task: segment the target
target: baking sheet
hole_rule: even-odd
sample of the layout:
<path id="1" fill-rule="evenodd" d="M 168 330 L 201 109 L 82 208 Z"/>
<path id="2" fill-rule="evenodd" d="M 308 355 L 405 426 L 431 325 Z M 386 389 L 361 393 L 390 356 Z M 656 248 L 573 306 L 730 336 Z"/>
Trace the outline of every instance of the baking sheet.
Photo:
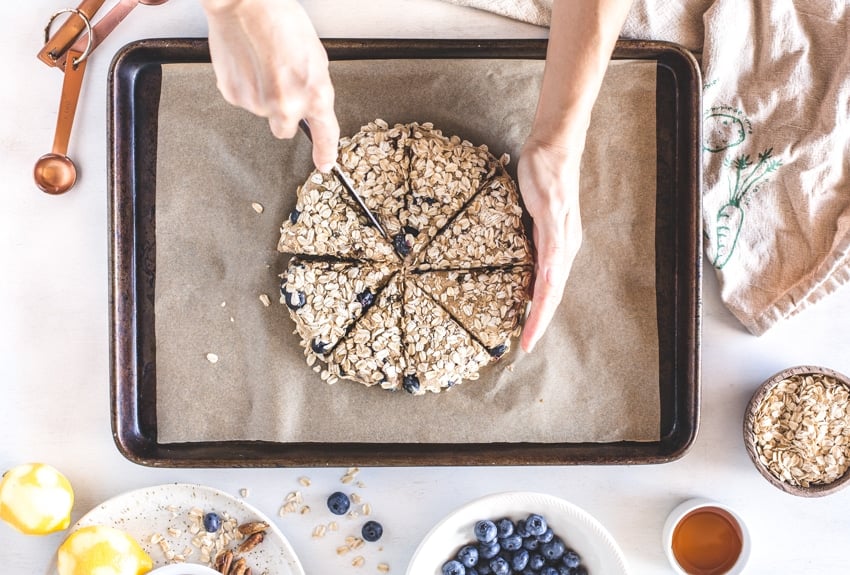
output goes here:
<path id="1" fill-rule="evenodd" d="M 701 79 L 696 59 L 686 49 L 665 42 L 618 40 L 612 59 L 636 59 L 653 62 L 657 65 L 656 137 L 657 153 L 655 266 L 659 348 L 660 440 L 580 443 L 396 443 L 391 436 L 378 443 L 281 442 L 233 439 L 165 443 L 160 440 L 157 416 L 158 378 L 155 303 L 157 224 L 156 195 L 160 98 L 163 65 L 179 63 L 209 65 L 210 53 L 205 39 L 172 38 L 136 40 L 121 49 L 113 59 L 108 78 L 108 129 L 109 213 L 110 405 L 113 434 L 117 449 L 133 463 L 152 466 L 185 467 L 424 465 L 642 464 L 667 462 L 685 455 L 695 438 L 699 422 L 702 228 L 701 209 Z M 331 60 L 408 59 L 544 59 L 547 47 L 545 40 L 323 39 Z M 189 410 L 192 398 L 183 397 Z"/>
<path id="2" fill-rule="evenodd" d="M 656 64 L 651 61 L 613 61 L 596 106 L 582 169 L 582 211 L 586 236 L 555 322 L 531 356 L 515 350 L 482 373 L 482 378 L 437 395 L 414 397 L 343 381 L 328 387 L 305 363 L 285 307 L 277 302 L 278 276 L 287 259 L 275 251 L 279 225 L 295 204 L 294 189 L 311 170 L 307 140 L 276 141 L 264 121 L 227 105 L 218 95 L 210 65 L 193 64 L 163 65 L 159 118 L 156 189 L 156 421 L 160 443 L 232 440 L 287 442 L 445 443 L 658 441 L 660 435 L 659 360 L 655 278 Z M 515 160 L 533 115 L 543 63 L 539 60 L 467 60 L 336 61 L 331 64 L 343 134 L 350 134 L 376 116 L 392 122 L 431 121 L 445 132 L 488 145 L 497 156 L 507 151 Z M 262 293 L 272 300 L 268 308 L 259 300 Z M 251 206 L 255 201 L 265 207 L 259 215 Z"/>

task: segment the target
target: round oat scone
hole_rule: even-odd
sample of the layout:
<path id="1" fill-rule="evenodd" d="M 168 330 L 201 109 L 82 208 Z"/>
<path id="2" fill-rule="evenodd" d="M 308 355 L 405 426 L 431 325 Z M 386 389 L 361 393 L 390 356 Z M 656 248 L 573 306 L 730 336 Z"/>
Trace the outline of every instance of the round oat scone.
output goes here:
<path id="1" fill-rule="evenodd" d="M 281 302 L 288 307 L 309 364 L 330 384 L 341 378 L 394 390 L 402 388 L 415 395 L 443 390 L 465 380 L 477 380 L 480 368 L 504 355 L 519 332 L 531 280 L 533 263 L 515 184 L 504 168 L 505 160 L 496 160 L 484 146 L 476 146 L 455 136 L 447 137 L 429 123 L 390 126 L 378 119 L 340 142 L 340 164 L 390 237 L 386 240 L 370 223 L 332 175 L 314 171 L 297 192 L 296 208 L 282 225 L 278 250 L 293 255 L 281 283 Z"/>

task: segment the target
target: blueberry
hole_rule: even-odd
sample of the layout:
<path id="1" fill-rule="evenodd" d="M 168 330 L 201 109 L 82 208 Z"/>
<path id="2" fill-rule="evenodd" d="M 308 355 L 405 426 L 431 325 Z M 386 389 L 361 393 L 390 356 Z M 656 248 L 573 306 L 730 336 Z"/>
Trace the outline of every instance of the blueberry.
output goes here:
<path id="1" fill-rule="evenodd" d="M 356 299 L 358 303 L 360 303 L 364 311 L 370 307 L 374 303 L 375 295 L 368 289 L 356 295 Z"/>
<path id="2" fill-rule="evenodd" d="M 562 558 L 565 552 L 565 544 L 558 538 L 554 538 L 552 541 L 545 543 L 541 546 L 541 552 L 549 561 L 556 561 Z"/>
<path id="3" fill-rule="evenodd" d="M 573 570 L 565 566 L 562 565 L 557 567 L 557 571 L 558 575 L 573 575 Z"/>
<path id="4" fill-rule="evenodd" d="M 212 512 L 206 513 L 203 517 L 203 524 L 206 531 L 210 533 L 215 533 L 220 529 L 221 525 L 221 518 L 217 513 Z"/>
<path id="5" fill-rule="evenodd" d="M 324 342 L 322 342 L 315 338 L 311 342 L 311 347 L 312 351 L 318 355 L 324 355 L 328 350 L 331 344 Z"/>
<path id="6" fill-rule="evenodd" d="M 445 563 L 442 567 L 442 575 L 466 575 L 466 570 L 463 564 L 455 560 L 452 560 Z"/>
<path id="7" fill-rule="evenodd" d="M 480 562 L 474 569 L 477 571 L 478 575 L 492 575 L 492 571 L 490 568 L 488 563 L 484 562 Z"/>
<path id="8" fill-rule="evenodd" d="M 473 545 L 465 545 L 457 552 L 456 559 L 460 561 L 465 567 L 473 567 L 478 563 L 479 555 L 478 549 Z"/>
<path id="9" fill-rule="evenodd" d="M 483 542 L 478 544 L 479 557 L 482 559 L 491 559 L 495 557 L 500 553 L 501 549 L 498 543 L 494 541 L 489 542 Z"/>
<path id="10" fill-rule="evenodd" d="M 393 237 L 393 244 L 395 249 L 401 256 L 405 256 L 409 254 L 411 247 L 407 241 L 404 232 L 400 232 Z"/>
<path id="11" fill-rule="evenodd" d="M 289 216 L 289 220 L 292 224 L 296 223 L 301 213 L 298 209 L 294 209 L 290 212 Z"/>
<path id="12" fill-rule="evenodd" d="M 496 522 L 497 527 L 498 531 L 498 537 L 502 538 L 507 537 L 513 534 L 515 529 L 515 525 L 510 519 L 506 518 L 502 518 Z"/>
<path id="13" fill-rule="evenodd" d="M 566 566 L 570 568 L 577 568 L 580 564 L 581 560 L 579 555 L 573 550 L 567 550 L 562 557 L 562 563 Z"/>
<path id="14" fill-rule="evenodd" d="M 528 533 L 531 536 L 537 537 L 543 534 L 548 528 L 547 524 L 544 518 L 537 514 L 530 514 L 526 520 L 525 526 Z"/>
<path id="15" fill-rule="evenodd" d="M 573 570 L 573 574 L 571 575 L 589 575 L 587 570 L 584 566 L 580 566 Z"/>
<path id="16" fill-rule="evenodd" d="M 517 521 L 515 525 L 515 533 L 519 535 L 524 539 L 529 536 L 526 529 L 525 520 L 521 520 Z"/>
<path id="17" fill-rule="evenodd" d="M 541 569 L 540 574 L 541 575 L 559 575 L 558 572 L 557 568 L 552 566 L 546 566 Z"/>
<path id="18" fill-rule="evenodd" d="M 534 551 L 538 549 L 540 545 L 540 543 L 536 538 L 532 537 L 528 537 L 523 540 L 522 547 L 530 551 Z"/>
<path id="19" fill-rule="evenodd" d="M 328 497 L 327 504 L 328 507 L 331 512 L 336 515 L 343 515 L 350 509 L 350 499 L 345 493 L 339 492 L 334 492 Z"/>
<path id="20" fill-rule="evenodd" d="M 537 536 L 537 540 L 542 543 L 547 543 L 553 540 L 554 536 L 554 533 L 552 529 L 547 527 L 547 528 L 541 535 Z"/>
<path id="21" fill-rule="evenodd" d="M 418 377 L 414 374 L 408 374 L 403 377 L 403 389 L 409 393 L 413 394 L 420 390 L 420 383 Z"/>
<path id="22" fill-rule="evenodd" d="M 530 553 L 528 567 L 534 571 L 538 571 L 546 564 L 545 558 L 541 554 L 537 553 Z"/>
<path id="23" fill-rule="evenodd" d="M 512 556 L 511 563 L 511 567 L 517 572 L 521 571 L 526 568 L 528 564 L 530 555 L 528 551 L 524 549 L 520 549 Z"/>
<path id="24" fill-rule="evenodd" d="M 503 343 L 491 348 L 486 349 L 492 357 L 497 359 L 503 356 L 507 350 L 507 345 Z"/>
<path id="25" fill-rule="evenodd" d="M 493 521 L 487 520 L 479 520 L 474 527 L 474 533 L 476 538 L 479 542 L 486 543 L 494 541 L 497 537 L 498 532 L 497 527 Z"/>
<path id="26" fill-rule="evenodd" d="M 492 571 L 493 575 L 509 575 L 511 570 L 510 566 L 508 562 L 504 557 L 499 556 L 492 559 L 489 564 Z"/>
<path id="27" fill-rule="evenodd" d="M 518 535 L 510 535 L 510 536 L 499 539 L 500 546 L 507 551 L 513 552 L 518 550 L 522 548 L 523 542 L 522 538 Z"/>
<path id="28" fill-rule="evenodd" d="M 365 541 L 372 542 L 378 541 L 381 537 L 383 532 L 383 527 L 378 521 L 371 520 L 362 525 L 361 532 L 362 537 Z"/>
<path id="29" fill-rule="evenodd" d="M 306 297 L 304 293 L 300 291 L 290 292 L 285 288 L 285 283 L 281 284 L 280 292 L 288 308 L 292 310 L 298 310 L 306 304 Z"/>

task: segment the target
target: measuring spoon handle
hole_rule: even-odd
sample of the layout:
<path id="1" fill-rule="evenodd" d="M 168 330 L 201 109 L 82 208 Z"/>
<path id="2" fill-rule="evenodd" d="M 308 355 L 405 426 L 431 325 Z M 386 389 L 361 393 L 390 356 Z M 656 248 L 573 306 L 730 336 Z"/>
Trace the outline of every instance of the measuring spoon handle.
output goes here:
<path id="1" fill-rule="evenodd" d="M 75 41 L 85 27 L 85 21 L 77 17 L 69 17 L 57 31 L 53 37 L 48 40 L 37 55 L 38 58 L 49 66 L 55 66 L 59 57 L 64 54 Z M 105 0 L 83 0 L 77 9 L 89 20 L 93 19 L 94 15 L 100 8 L 104 4 Z"/>
<path id="2" fill-rule="evenodd" d="M 139 0 L 119 0 L 121 1 L 112 8 L 93 26 L 92 43 L 89 49 L 89 54 L 102 43 L 105 38 L 114 30 L 139 3 Z M 66 53 L 61 55 L 56 61 L 57 67 L 64 69 L 67 61 L 69 52 L 71 51 L 84 52 L 88 44 L 88 33 L 83 33 Z"/>
<path id="3" fill-rule="evenodd" d="M 86 60 L 82 60 L 77 66 L 72 65 L 66 66 L 62 90 L 52 151 L 54 154 L 67 155 L 69 142 L 86 65 Z M 68 50 L 68 56 L 72 62 L 80 58 L 82 53 L 74 50 Z"/>

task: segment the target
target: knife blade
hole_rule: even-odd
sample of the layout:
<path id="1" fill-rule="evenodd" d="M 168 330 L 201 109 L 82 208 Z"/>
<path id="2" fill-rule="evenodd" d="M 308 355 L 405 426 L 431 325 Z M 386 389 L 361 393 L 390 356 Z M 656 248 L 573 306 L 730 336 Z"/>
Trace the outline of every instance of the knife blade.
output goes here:
<path id="1" fill-rule="evenodd" d="M 376 217 L 363 200 L 346 174 L 342 171 L 337 163 L 335 163 L 331 171 L 334 176 L 342 185 L 348 194 L 355 202 L 370 221 L 370 222 L 386 240 L 391 241 L 387 233 Z M 303 118 L 299 122 L 299 126 L 302 131 L 312 143 L 312 134 L 308 123 Z"/>

